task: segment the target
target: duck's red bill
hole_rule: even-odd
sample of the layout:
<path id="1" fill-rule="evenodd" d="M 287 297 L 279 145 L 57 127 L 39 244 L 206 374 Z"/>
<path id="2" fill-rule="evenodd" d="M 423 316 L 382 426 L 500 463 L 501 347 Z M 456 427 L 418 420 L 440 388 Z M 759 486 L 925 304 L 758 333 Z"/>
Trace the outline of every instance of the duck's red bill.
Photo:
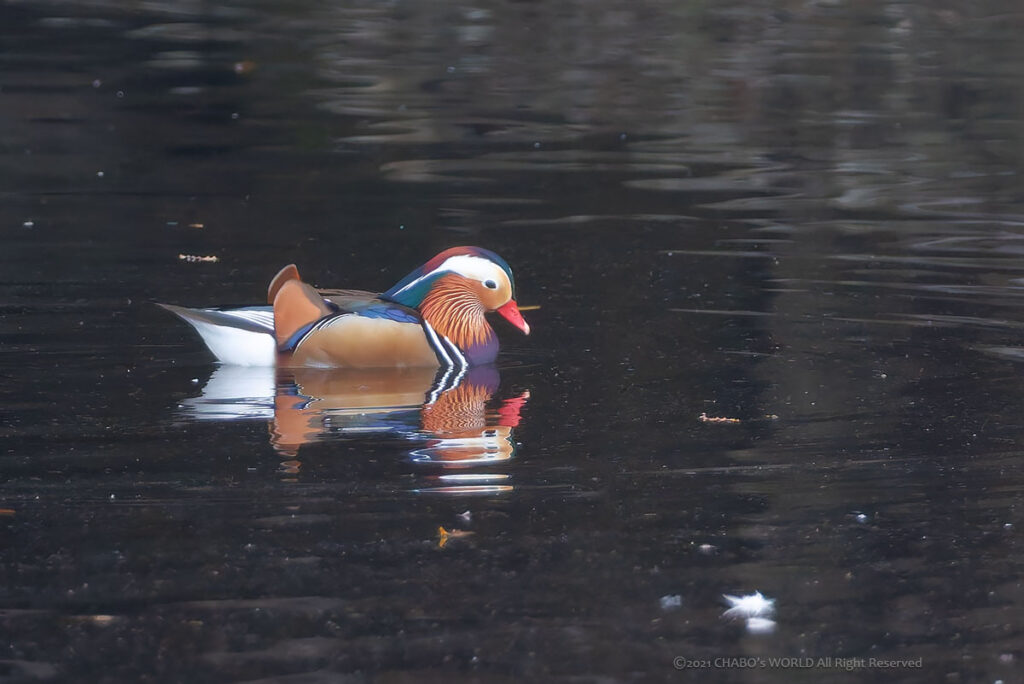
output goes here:
<path id="1" fill-rule="evenodd" d="M 495 311 L 520 330 L 526 335 L 530 335 L 530 327 L 523 318 L 515 301 L 511 300 Z"/>

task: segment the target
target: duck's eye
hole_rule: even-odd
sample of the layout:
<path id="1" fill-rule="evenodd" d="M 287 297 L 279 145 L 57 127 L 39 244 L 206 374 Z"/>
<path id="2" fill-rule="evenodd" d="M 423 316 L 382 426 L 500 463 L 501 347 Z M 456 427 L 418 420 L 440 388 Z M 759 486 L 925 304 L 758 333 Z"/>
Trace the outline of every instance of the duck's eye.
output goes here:
<path id="1" fill-rule="evenodd" d="M 491 289 L 493 289 L 491 290 L 497 289 L 497 284 L 495 281 L 491 280 L 487 280 L 483 283 L 486 288 Z"/>

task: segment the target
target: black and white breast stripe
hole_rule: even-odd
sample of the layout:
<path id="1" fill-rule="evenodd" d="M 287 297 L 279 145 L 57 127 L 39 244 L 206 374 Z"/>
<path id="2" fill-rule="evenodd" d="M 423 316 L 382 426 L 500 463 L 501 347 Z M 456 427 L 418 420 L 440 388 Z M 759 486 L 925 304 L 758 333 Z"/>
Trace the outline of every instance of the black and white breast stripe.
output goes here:
<path id="1" fill-rule="evenodd" d="M 458 348 L 446 337 L 437 333 L 425 319 L 422 323 L 428 342 L 442 365 L 454 368 L 458 368 L 464 371 L 469 365 L 467 360 Z"/>
<path id="2" fill-rule="evenodd" d="M 469 366 L 468 362 L 458 348 L 446 337 L 437 333 L 425 319 L 422 323 L 428 341 L 437 356 L 442 367 L 443 373 L 434 386 L 427 398 L 427 404 L 432 404 L 444 392 L 459 385 Z"/>

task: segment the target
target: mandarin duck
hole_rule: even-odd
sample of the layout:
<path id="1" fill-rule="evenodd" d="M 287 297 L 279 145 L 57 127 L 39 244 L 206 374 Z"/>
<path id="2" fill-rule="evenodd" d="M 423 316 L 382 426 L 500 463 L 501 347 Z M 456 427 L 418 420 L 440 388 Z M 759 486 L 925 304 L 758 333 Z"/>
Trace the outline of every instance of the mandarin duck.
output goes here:
<path id="1" fill-rule="evenodd" d="M 498 351 L 497 337 L 484 315 L 495 311 L 526 335 L 530 330 L 514 299 L 514 280 L 507 262 L 491 251 L 477 247 L 455 247 L 442 252 L 381 294 L 357 290 L 319 290 L 302 281 L 294 264 L 284 267 L 271 282 L 268 291 L 268 305 L 232 309 L 196 309 L 160 304 L 193 326 L 221 363 L 252 366 L 373 368 L 394 367 L 426 367 L 458 370 L 494 362 Z"/>

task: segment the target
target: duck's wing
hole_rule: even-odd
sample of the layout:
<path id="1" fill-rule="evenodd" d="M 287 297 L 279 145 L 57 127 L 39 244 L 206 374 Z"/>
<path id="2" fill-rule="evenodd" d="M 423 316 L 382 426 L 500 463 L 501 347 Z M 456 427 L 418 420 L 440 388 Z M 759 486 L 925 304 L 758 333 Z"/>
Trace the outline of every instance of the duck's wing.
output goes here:
<path id="1" fill-rule="evenodd" d="M 340 311 L 353 312 L 377 304 L 390 304 L 379 299 L 379 293 L 352 289 L 317 289 L 318 293 L 337 307 Z"/>

